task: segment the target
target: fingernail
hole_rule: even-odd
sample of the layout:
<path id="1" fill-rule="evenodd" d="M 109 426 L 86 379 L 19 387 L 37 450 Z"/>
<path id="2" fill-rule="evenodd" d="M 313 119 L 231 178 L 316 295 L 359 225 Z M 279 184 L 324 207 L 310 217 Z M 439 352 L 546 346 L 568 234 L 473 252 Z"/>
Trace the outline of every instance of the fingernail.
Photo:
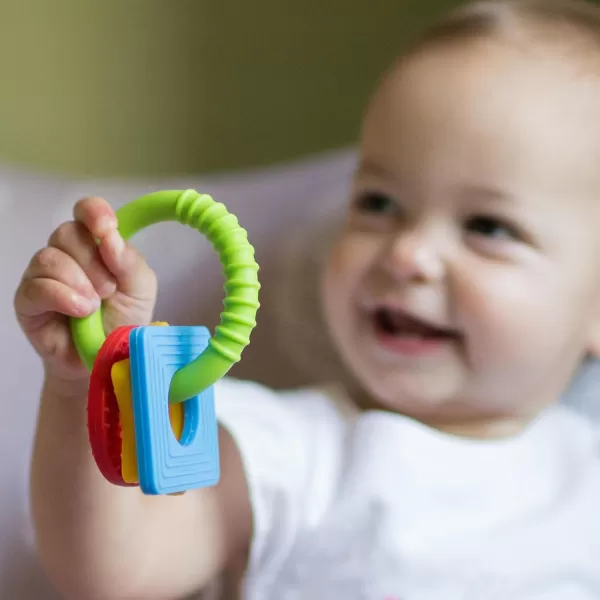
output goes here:
<path id="1" fill-rule="evenodd" d="M 98 295 L 87 277 L 82 273 L 77 279 L 75 287 L 77 292 L 82 296 L 90 300 L 95 301 L 98 297 Z"/>
<path id="2" fill-rule="evenodd" d="M 113 278 L 109 278 L 102 282 L 99 286 L 97 290 L 99 297 L 106 299 L 112 295 L 116 290 L 117 286 L 117 282 Z M 100 302 L 100 300 L 97 301 Z"/>
<path id="3" fill-rule="evenodd" d="M 87 298 L 78 294 L 73 294 L 72 298 L 75 310 L 79 314 L 85 316 L 90 314 L 95 311 L 99 308 L 101 303 L 100 298 L 97 297 L 94 299 Z"/>
<path id="4" fill-rule="evenodd" d="M 97 230 L 98 234 L 102 236 L 107 233 L 116 228 L 117 224 L 116 220 L 109 216 L 103 216 L 98 220 L 97 225 Z"/>
<path id="5" fill-rule="evenodd" d="M 115 255 L 117 256 L 121 255 L 125 247 L 125 243 L 122 237 L 119 232 L 116 230 L 109 234 L 109 239 L 114 251 Z"/>
<path id="6" fill-rule="evenodd" d="M 101 298 L 94 288 L 90 289 L 86 289 L 85 293 L 80 294 L 90 305 L 95 307 L 99 306 L 101 302 Z"/>

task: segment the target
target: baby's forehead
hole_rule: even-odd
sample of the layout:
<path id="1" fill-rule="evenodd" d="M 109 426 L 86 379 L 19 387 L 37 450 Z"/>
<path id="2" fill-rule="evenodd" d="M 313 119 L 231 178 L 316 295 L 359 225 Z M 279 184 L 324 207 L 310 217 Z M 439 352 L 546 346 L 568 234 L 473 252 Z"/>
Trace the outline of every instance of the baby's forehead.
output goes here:
<path id="1" fill-rule="evenodd" d="M 439 63 L 450 62 L 452 57 L 460 56 L 464 66 L 454 64 L 448 67 L 460 71 L 472 67 L 494 71 L 499 68 L 500 59 L 505 59 L 516 72 L 527 71 L 528 78 L 553 77 L 557 84 L 567 86 L 591 84 L 586 96 L 600 78 L 600 7 L 580 0 L 482 0 L 465 5 L 429 29 L 400 55 L 397 62 L 384 78 L 384 84 L 395 72 L 412 71 L 434 59 Z M 501 82 L 509 81 L 504 77 Z"/>
<path id="2" fill-rule="evenodd" d="M 390 81 L 409 81 L 427 68 L 430 72 L 437 69 L 439 74 L 443 71 L 452 76 L 445 81 L 466 82 L 464 75 L 471 75 L 471 81 L 480 81 L 490 87 L 494 82 L 499 86 L 519 77 L 534 82 L 542 80 L 555 85 L 555 93 L 562 88 L 563 92 L 577 88 L 578 93 L 585 89 L 589 94 L 600 86 L 600 37 L 597 42 L 575 36 L 558 37 L 561 30 L 551 32 L 519 34 L 512 36 L 496 36 L 468 38 L 464 40 L 457 40 L 447 44 L 426 46 L 400 56 L 383 77 L 376 91 L 386 87 Z"/>
<path id="3" fill-rule="evenodd" d="M 477 3 L 466 10 L 472 13 L 448 20 L 403 54 L 386 74 L 372 97 L 363 124 L 361 148 L 368 160 L 380 161 L 400 178 L 426 186 L 443 170 L 457 176 L 451 180 L 475 180 L 516 189 L 517 196 L 562 199 L 578 210 L 583 208 L 595 217 L 600 201 L 600 114 L 600 8 L 561 0 L 495 0 Z"/>
<path id="4" fill-rule="evenodd" d="M 440 138 L 462 135 L 467 131 L 490 135 L 481 137 L 481 143 L 519 143 L 520 151 L 527 154 L 544 150 L 566 160 L 582 164 L 591 159 L 596 169 L 600 155 L 600 72 L 578 70 L 568 59 L 549 50 L 534 53 L 527 48 L 511 45 L 502 40 L 478 40 L 472 43 L 445 49 L 437 48 L 401 59 L 386 75 L 372 98 L 363 126 L 363 142 L 375 143 L 385 138 L 436 136 Z"/>
<path id="5" fill-rule="evenodd" d="M 580 199 L 600 197 L 600 77 L 575 71 L 548 53 L 542 60 L 522 49 L 492 42 L 474 44 L 443 52 L 439 50 L 421 54 L 399 62 L 389 73 L 374 97 L 364 123 L 361 147 L 365 157 L 394 172 L 397 179 L 412 189 L 437 184 L 443 171 L 454 184 L 458 181 L 508 190 L 517 197 L 536 198 L 536 204 L 560 198 L 581 210 Z M 585 208 L 595 215 L 600 202 L 594 202 Z"/>

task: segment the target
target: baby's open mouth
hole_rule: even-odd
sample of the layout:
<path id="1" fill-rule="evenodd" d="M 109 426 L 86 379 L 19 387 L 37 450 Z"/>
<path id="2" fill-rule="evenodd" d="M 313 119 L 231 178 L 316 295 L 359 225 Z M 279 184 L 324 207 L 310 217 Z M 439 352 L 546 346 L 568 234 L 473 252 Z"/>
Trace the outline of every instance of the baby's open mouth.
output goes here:
<path id="1" fill-rule="evenodd" d="M 439 341 L 456 339 L 458 335 L 456 331 L 442 328 L 432 325 L 418 318 L 412 316 L 403 311 L 386 307 L 380 307 L 375 310 L 373 314 L 373 319 L 376 332 L 379 336 L 402 338 L 411 338 L 417 340 L 422 340 Z"/>

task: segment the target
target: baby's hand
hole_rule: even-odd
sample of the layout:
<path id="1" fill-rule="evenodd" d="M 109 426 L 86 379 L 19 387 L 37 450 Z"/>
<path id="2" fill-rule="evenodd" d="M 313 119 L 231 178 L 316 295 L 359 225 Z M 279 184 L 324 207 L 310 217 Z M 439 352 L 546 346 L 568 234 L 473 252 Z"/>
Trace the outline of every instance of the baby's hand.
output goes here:
<path id="1" fill-rule="evenodd" d="M 91 197 L 79 201 L 74 207 L 74 221 L 67 222 L 58 227 L 51 236 L 47 246 L 35 254 L 25 272 L 15 296 L 15 309 L 18 320 L 27 337 L 44 362 L 47 374 L 65 381 L 84 380 L 89 375 L 78 356 L 71 337 L 68 317 L 84 317 L 96 311 L 102 302 L 104 327 L 107 334 L 120 325 L 148 324 L 151 320 L 157 292 L 156 277 L 141 255 L 119 235 L 114 211 L 106 201 L 100 198 Z"/>

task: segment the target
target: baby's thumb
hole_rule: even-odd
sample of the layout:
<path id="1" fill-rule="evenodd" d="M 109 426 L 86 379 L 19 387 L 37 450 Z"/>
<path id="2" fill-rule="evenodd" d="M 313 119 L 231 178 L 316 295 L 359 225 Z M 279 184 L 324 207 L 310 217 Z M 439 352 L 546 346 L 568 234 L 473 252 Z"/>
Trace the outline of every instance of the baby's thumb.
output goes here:
<path id="1" fill-rule="evenodd" d="M 113 229 L 100 240 L 99 251 L 105 265 L 116 279 L 118 291 L 134 299 L 142 301 L 154 302 L 156 291 L 156 277 L 141 254 L 131 245 L 125 241 L 117 230 Z"/>

